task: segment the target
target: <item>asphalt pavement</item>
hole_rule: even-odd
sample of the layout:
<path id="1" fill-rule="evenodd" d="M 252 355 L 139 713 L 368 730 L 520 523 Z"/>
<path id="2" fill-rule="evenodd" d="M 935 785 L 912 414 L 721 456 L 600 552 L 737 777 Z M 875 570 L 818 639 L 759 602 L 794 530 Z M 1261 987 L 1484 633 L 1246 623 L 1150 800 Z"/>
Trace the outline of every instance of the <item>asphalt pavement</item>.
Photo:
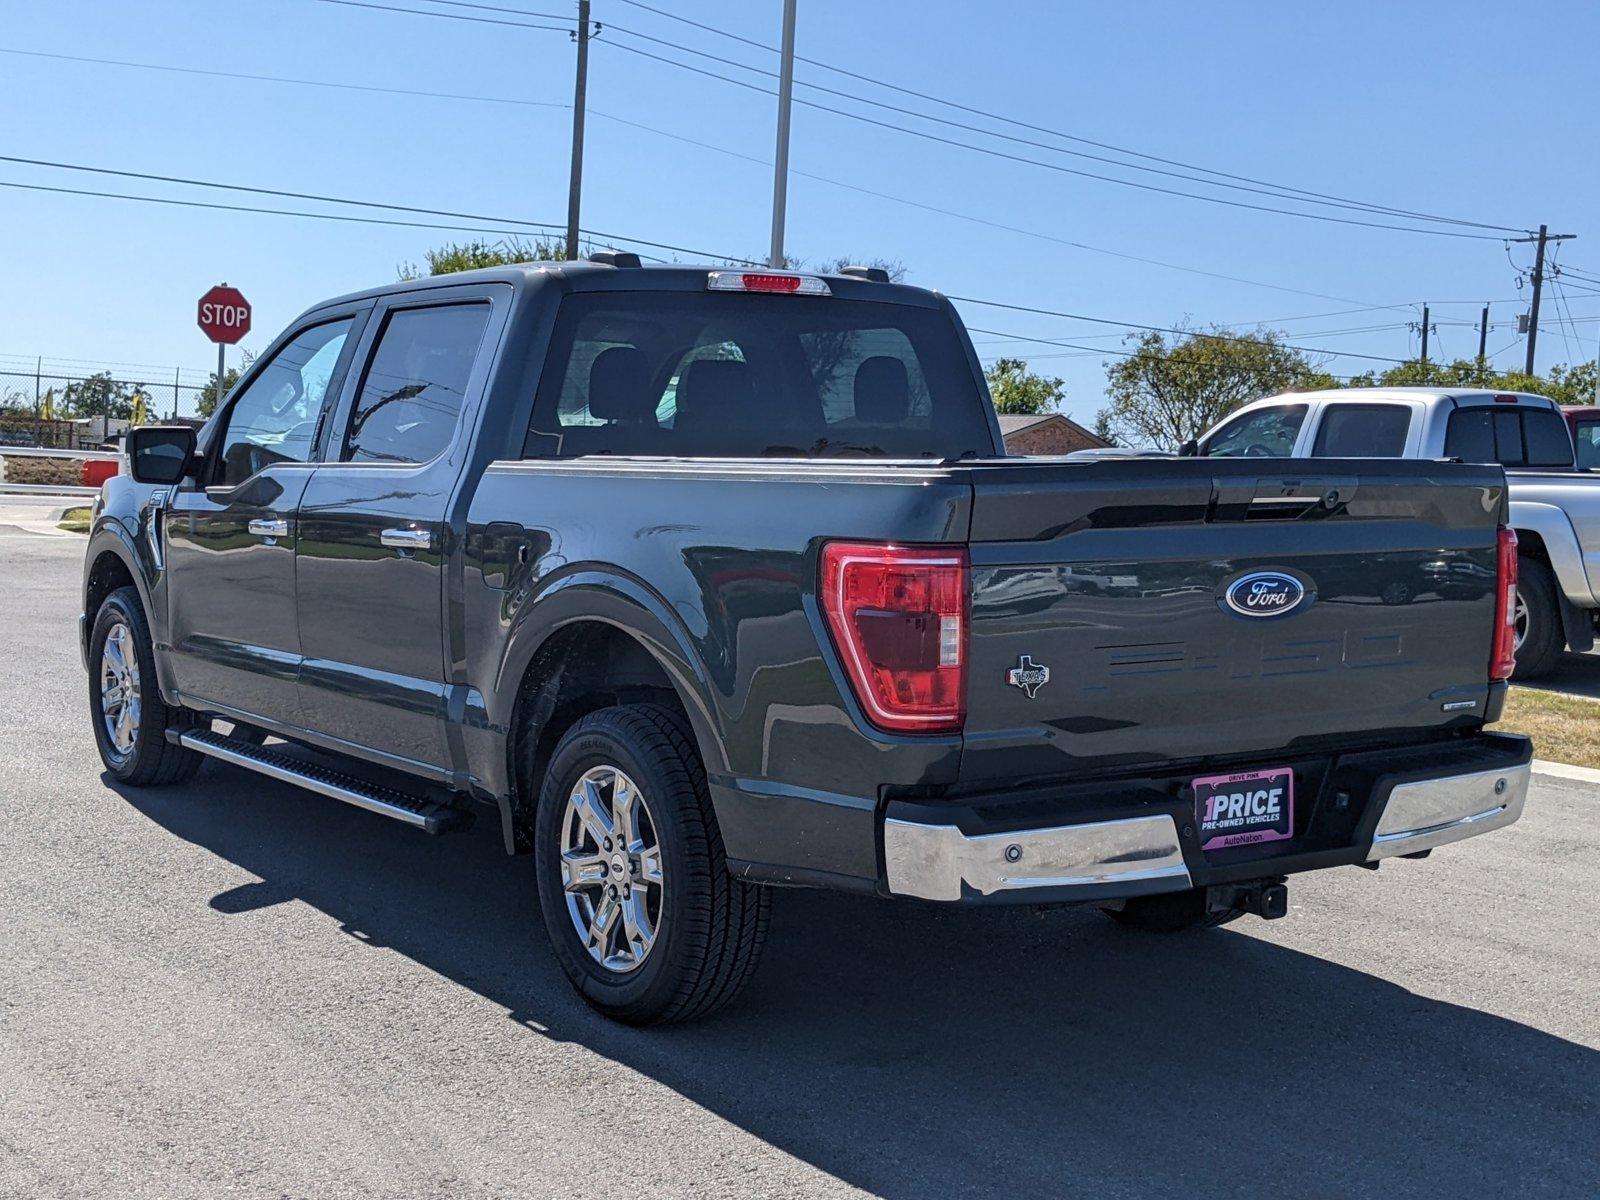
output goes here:
<path id="1" fill-rule="evenodd" d="M 1600 1192 L 1600 786 L 1538 776 L 1519 826 L 1413 861 L 1295 877 L 1290 917 L 1175 938 L 1128 933 L 1091 911 L 956 910 L 796 891 L 780 893 L 766 963 L 738 1007 L 702 1024 L 640 1032 L 605 1023 L 576 1000 L 545 948 L 528 862 L 504 857 L 493 819 L 436 840 L 343 805 L 212 762 L 185 787 L 136 791 L 109 786 L 94 753 L 74 632 L 82 540 L 29 531 L 1 514 L 0 604 L 0 1114 L 0 1197 L 68 1197 L 888 1196 L 1297 1197 L 1592 1196 Z"/>

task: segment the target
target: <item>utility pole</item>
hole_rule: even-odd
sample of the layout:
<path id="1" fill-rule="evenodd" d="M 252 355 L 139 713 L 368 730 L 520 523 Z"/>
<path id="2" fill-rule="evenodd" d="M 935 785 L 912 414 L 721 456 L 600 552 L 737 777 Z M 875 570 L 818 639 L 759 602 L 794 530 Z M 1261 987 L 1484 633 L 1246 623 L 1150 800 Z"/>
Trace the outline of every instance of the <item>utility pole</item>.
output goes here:
<path id="1" fill-rule="evenodd" d="M 1428 357 L 1429 327 L 1430 312 L 1429 306 L 1425 304 L 1422 311 L 1420 361 L 1426 364 Z"/>
<path id="2" fill-rule="evenodd" d="M 784 9 L 777 128 L 771 242 L 768 265 L 773 268 L 781 268 L 785 265 L 784 244 L 790 129 L 790 117 L 793 77 L 796 11 L 796 0 L 784 0 Z"/>
<path id="3" fill-rule="evenodd" d="M 577 52 L 571 147 L 571 159 L 566 246 L 566 258 L 573 261 L 579 257 L 579 231 L 589 39 L 590 33 L 590 0 L 578 0 L 578 23 L 576 35 Z"/>
<path id="4" fill-rule="evenodd" d="M 1486 361 L 1486 350 L 1490 307 L 1486 303 L 1482 310 L 1480 322 L 1480 337 L 1478 353 L 1478 359 L 1480 366 Z"/>
<path id="5" fill-rule="evenodd" d="M 1520 243 L 1533 242 L 1537 244 L 1535 263 L 1532 279 L 1532 292 L 1530 310 L 1528 318 L 1528 335 L 1525 372 L 1530 375 L 1535 374 L 1535 354 L 1547 242 L 1569 240 L 1577 236 L 1570 234 L 1549 235 L 1547 225 L 1541 224 L 1537 235 L 1513 240 Z"/>

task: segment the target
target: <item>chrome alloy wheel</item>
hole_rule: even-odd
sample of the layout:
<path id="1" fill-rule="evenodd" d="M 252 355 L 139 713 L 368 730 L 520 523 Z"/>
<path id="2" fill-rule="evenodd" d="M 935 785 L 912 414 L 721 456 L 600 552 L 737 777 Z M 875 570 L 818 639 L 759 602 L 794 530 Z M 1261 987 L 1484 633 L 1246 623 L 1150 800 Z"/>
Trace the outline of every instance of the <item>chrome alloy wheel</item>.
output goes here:
<path id="1" fill-rule="evenodd" d="M 625 773 L 611 765 L 590 768 L 577 782 L 568 799 L 561 826 L 561 872 L 567 908 L 574 927 L 592 959 L 611 972 L 627 973 L 641 966 L 656 941 L 663 910 L 664 878 L 661 852 L 654 822 L 643 794 Z"/>
<path id="2" fill-rule="evenodd" d="M 1520 591 L 1516 594 L 1513 613 L 1514 617 L 1514 652 L 1520 650 L 1527 636 L 1529 628 L 1529 609 Z"/>
<path id="3" fill-rule="evenodd" d="M 108 630 L 102 652 L 100 679 L 101 689 L 101 715 L 109 744 L 118 758 L 124 758 L 133 752 L 136 744 L 141 715 L 141 694 L 138 662 L 132 633 L 126 624 L 119 621 Z"/>

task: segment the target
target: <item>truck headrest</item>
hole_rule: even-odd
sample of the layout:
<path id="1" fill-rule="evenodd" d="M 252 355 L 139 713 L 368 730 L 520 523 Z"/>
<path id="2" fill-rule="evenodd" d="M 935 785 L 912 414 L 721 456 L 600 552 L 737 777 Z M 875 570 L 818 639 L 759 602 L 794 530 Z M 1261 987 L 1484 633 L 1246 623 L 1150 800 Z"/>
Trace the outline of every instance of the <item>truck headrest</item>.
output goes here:
<path id="1" fill-rule="evenodd" d="M 748 426 L 754 416 L 754 393 L 751 373 L 747 362 L 731 359 L 700 359 L 691 363 L 680 378 L 677 393 L 677 414 L 674 424 L 675 429 L 717 427 L 725 429 Z"/>
<path id="2" fill-rule="evenodd" d="M 909 413 L 910 399 L 908 376 L 904 362 L 899 357 L 880 355 L 866 358 L 858 367 L 854 379 L 854 406 L 856 419 L 867 424 L 893 424 L 904 420 Z"/>
<path id="3" fill-rule="evenodd" d="M 588 407 L 591 415 L 602 420 L 634 424 L 656 424 L 654 398 L 650 396 L 648 370 L 644 352 L 626 345 L 607 348 L 594 359 L 590 369 L 588 397 Z"/>

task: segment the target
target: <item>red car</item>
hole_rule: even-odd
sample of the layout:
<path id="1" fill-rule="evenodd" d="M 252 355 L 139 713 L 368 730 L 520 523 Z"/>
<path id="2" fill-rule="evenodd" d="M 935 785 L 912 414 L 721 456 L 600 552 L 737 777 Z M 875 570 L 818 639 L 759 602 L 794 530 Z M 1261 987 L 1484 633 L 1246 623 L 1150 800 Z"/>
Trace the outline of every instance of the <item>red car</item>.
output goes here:
<path id="1" fill-rule="evenodd" d="M 1592 405 L 1562 406 L 1561 410 L 1570 428 L 1576 453 L 1576 465 L 1580 468 L 1600 468 L 1600 406 Z"/>

